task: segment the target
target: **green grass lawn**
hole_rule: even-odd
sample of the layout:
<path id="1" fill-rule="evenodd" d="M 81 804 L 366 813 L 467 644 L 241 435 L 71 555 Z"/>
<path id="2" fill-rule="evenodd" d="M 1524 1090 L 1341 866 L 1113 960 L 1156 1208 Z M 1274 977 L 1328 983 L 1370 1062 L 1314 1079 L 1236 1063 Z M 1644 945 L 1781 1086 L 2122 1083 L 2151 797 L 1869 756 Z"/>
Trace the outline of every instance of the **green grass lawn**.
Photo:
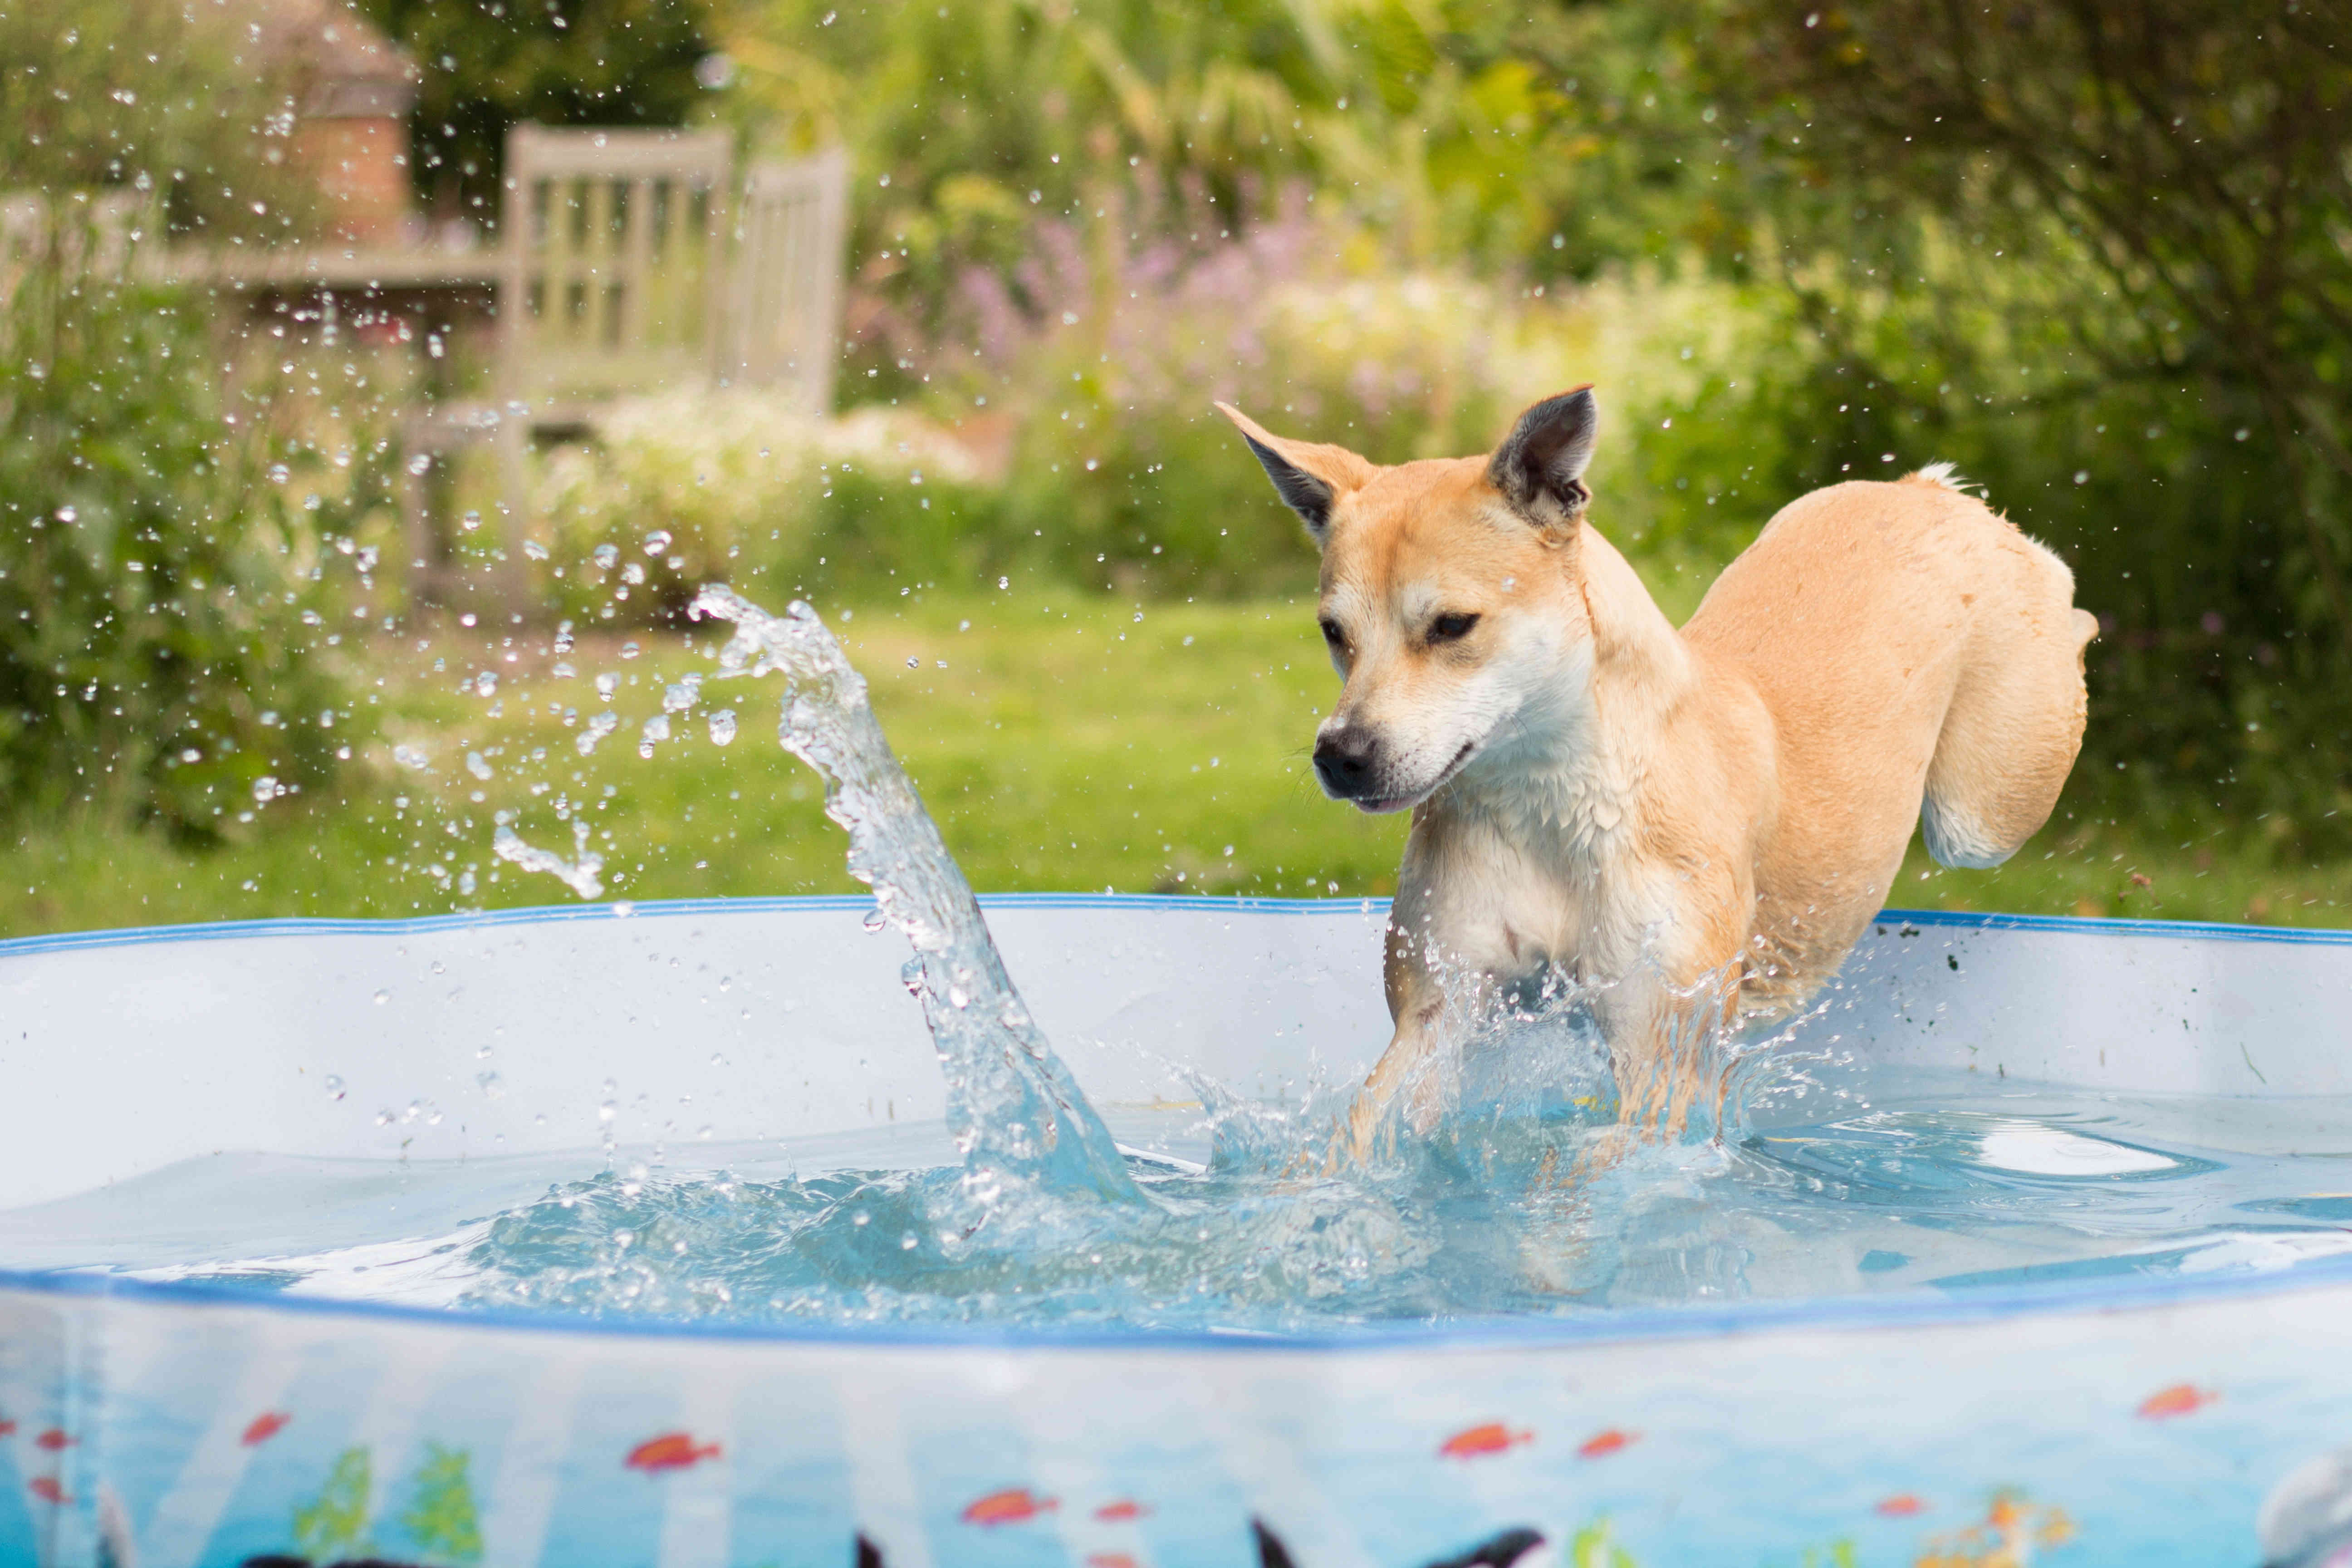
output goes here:
<path id="1" fill-rule="evenodd" d="M 570 855 L 574 808 L 606 859 L 606 898 L 642 900 L 854 890 L 814 775 L 773 743 L 777 683 L 708 680 L 700 702 L 646 759 L 640 733 L 669 682 L 710 662 L 724 630 L 590 636 L 559 660 L 541 631 L 509 647 L 452 622 L 360 650 L 381 725 L 338 799 L 274 801 L 224 846 L 194 851 L 152 836 L 92 826 L 38 829 L 0 851 L 0 933 L 295 915 L 387 916 L 568 901 L 566 887 L 494 858 L 495 814 L 505 810 L 527 842 Z M 1306 765 L 1313 725 L 1336 688 L 1305 603 L 1131 605 L 1090 596 L 948 598 L 913 595 L 830 616 L 872 686 L 877 711 L 974 885 L 982 889 L 1119 889 L 1310 896 L 1389 892 L 1405 829 L 1402 818 L 1368 818 L 1322 798 Z M 2352 900 L 2352 864 L 2284 868 L 2216 839 L 2186 844 L 2061 816 L 2004 869 L 1944 872 L 1916 847 L 1891 899 L 1896 905 L 2333 925 Z M 611 708 L 621 726 L 584 756 L 577 745 L 589 717 Z M 742 716 L 739 739 L 714 745 L 702 716 L 724 706 Z M 593 689 L 600 674 L 618 681 L 609 704 Z"/>

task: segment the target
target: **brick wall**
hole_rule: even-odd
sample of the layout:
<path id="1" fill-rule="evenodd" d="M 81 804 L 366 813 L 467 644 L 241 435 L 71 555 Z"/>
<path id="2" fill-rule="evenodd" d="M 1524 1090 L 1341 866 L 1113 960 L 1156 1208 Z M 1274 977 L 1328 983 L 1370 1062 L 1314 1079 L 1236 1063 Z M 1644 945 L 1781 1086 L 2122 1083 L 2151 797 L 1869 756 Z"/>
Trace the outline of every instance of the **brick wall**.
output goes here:
<path id="1" fill-rule="evenodd" d="M 406 126 L 403 118 L 373 116 L 312 119 L 300 121 L 296 132 L 296 151 L 327 201 L 335 237 L 363 247 L 391 247 L 405 243 L 411 210 Z"/>

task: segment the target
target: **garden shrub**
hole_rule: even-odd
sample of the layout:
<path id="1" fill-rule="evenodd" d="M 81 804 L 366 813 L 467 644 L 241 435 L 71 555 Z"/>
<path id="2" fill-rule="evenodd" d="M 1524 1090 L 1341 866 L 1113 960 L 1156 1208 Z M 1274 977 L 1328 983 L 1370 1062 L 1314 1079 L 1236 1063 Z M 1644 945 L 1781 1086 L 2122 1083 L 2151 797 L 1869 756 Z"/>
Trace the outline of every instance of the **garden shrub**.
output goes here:
<path id="1" fill-rule="evenodd" d="M 198 305 L 184 296 L 87 267 L 89 239 L 60 221 L 49 245 L 0 304 L 0 814 L 89 810 L 206 835 L 270 799 L 323 784 L 352 738 L 352 715 L 341 687 L 313 647 L 320 617 L 309 600 L 311 546 L 272 479 L 289 476 L 253 426 L 226 419 Z"/>

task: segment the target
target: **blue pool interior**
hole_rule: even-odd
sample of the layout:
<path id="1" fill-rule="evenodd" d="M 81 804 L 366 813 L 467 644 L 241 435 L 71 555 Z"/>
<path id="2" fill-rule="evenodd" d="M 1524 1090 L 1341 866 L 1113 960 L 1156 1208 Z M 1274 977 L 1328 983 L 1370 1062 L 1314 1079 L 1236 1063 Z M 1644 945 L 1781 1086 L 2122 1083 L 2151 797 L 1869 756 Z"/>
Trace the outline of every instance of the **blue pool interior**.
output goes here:
<path id="1" fill-rule="evenodd" d="M 336 1244 L 392 1216 L 397 1241 L 444 1237 L 557 1189 L 578 1213 L 630 1182 L 811 1182 L 828 1169 L 940 1168 L 940 1080 L 892 942 L 864 930 L 862 900 L 827 900 L 560 910 L 411 922 L 306 922 L 37 939 L 0 944 L 0 1058 L 22 1108 L 0 1152 L 0 1546 L 41 1564 L 237 1565 L 267 1554 L 551 1564 L 845 1563 L 861 1537 L 889 1564 L 1255 1564 L 1254 1521 L 1277 1532 L 1300 1568 L 1423 1568 L 1517 1527 L 1611 1566 L 1991 1563 L 2002 1549 L 2134 1568 L 2332 1562 L 2352 1422 L 2352 1265 L 2328 1247 L 2352 1215 L 2352 1055 L 2340 1013 L 2352 958 L 2342 934 L 1891 912 L 1875 925 L 1748 1115 L 1774 1182 L 1819 1181 L 1865 1209 L 1892 1173 L 1908 1206 L 2053 1192 L 2107 1226 L 2170 1229 L 2183 1192 L 2211 1206 L 2199 1247 L 2130 1247 L 2130 1267 L 1948 1268 L 1935 1248 L 1857 1237 L 1844 1288 L 1777 1288 L 1749 1255 L 1732 1288 L 1695 1299 L 1653 1290 L 1586 1310 L 1231 1324 L 779 1316 L 483 1298 L 448 1312 L 414 1255 L 373 1259 Z M 1354 1079 L 1383 1042 L 1377 904 L 1053 897 L 985 900 L 1009 969 L 1137 1167 L 1178 1172 L 1204 1153 L 1179 1066 L 1269 1102 Z M 328 1280 L 214 1278 L 226 1234 L 239 1260 L 327 1259 Z"/>
<path id="2" fill-rule="evenodd" d="M 925 1215 L 957 1178 L 930 1049 L 856 899 L 591 906 L 394 922 L 289 921 L 26 939 L 0 946 L 0 983 L 25 1003 L 12 1057 L 54 1107 L 0 1158 L 21 1202 L 0 1213 L 0 1267 L 383 1303 L 793 1326 L 1012 1324 L 1307 1333 L 1473 1319 L 2062 1286 L 2186 1285 L 2326 1267 L 2352 1240 L 2352 1082 L 2324 1002 L 2346 943 L 2337 933 L 1888 911 L 1813 1014 L 1739 1068 L 1738 1139 L 1727 1148 L 1647 1152 L 1510 1246 L 1573 1253 L 1527 1289 L 1478 1183 L 1524 1184 L 1540 1150 L 1508 1146 L 1527 1128 L 1467 1119 L 1415 1185 L 1376 1194 L 1376 1214 L 1302 1205 L 1188 1258 L 1192 1231 L 1235 1205 L 1201 1167 L 1290 1159 L 1386 1039 L 1374 973 L 1381 903 L 1013 895 L 984 903 L 1042 1023 L 1174 1222 L 1078 1239 L 1104 1288 L 969 1267 L 926 1246 Z M 1562 1077 L 1593 1077 L 1597 1058 L 1556 1040 Z M 1211 1118 L 1203 1093 L 1230 1095 L 1238 1108 Z"/>

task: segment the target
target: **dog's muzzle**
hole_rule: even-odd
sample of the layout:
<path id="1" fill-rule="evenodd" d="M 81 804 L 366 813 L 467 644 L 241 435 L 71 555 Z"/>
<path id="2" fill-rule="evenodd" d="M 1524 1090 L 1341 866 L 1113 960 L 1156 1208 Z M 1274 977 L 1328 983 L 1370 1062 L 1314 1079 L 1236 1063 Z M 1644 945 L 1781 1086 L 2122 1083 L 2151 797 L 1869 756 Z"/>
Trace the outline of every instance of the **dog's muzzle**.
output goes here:
<path id="1" fill-rule="evenodd" d="M 1379 744 L 1374 737 L 1350 727 L 1326 733 L 1318 738 L 1313 755 L 1314 765 L 1326 792 L 1336 798 L 1355 799 L 1364 795 L 1372 784 L 1379 759 Z"/>

